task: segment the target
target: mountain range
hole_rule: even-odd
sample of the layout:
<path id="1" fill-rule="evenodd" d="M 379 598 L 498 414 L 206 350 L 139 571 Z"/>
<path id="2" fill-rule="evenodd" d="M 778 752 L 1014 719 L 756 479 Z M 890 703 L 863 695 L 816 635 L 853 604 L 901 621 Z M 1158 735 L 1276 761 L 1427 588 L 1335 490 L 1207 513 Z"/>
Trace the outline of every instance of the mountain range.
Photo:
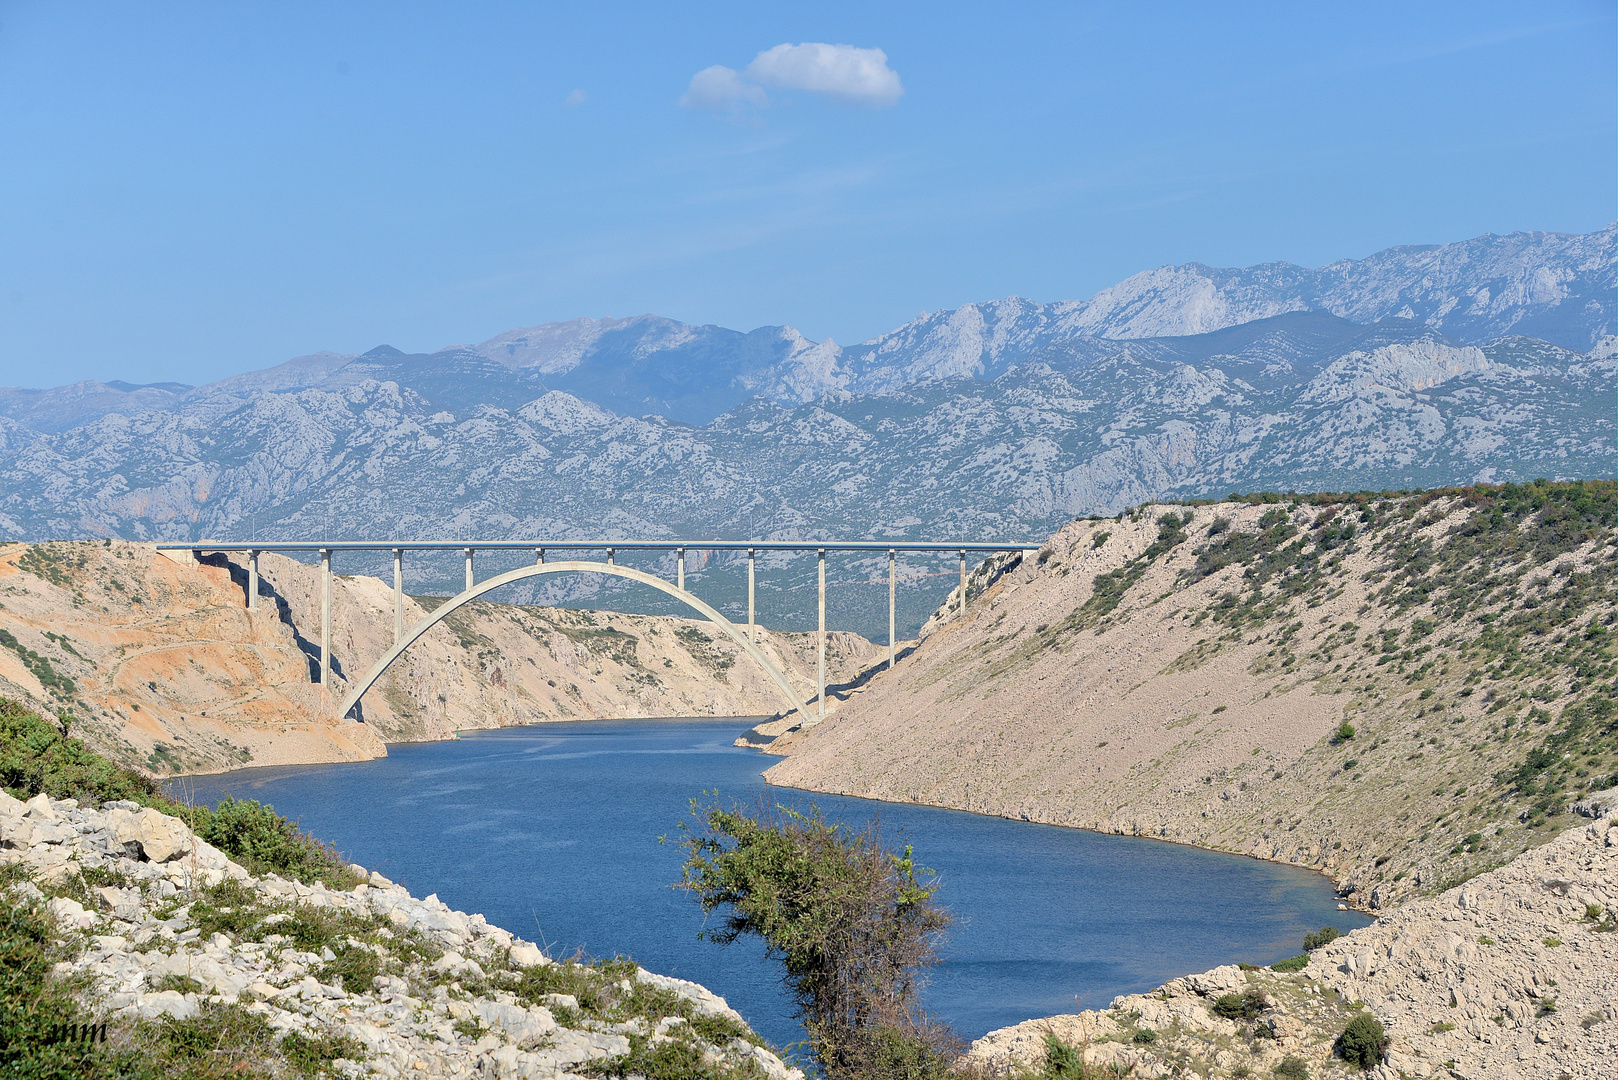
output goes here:
<path id="1" fill-rule="evenodd" d="M 1037 541 L 1067 520 L 1159 498 L 1198 498 L 1248 490 L 1394 489 L 1472 481 L 1612 475 L 1617 462 L 1614 415 L 1618 226 L 1582 237 L 1530 232 L 1436 247 L 1403 247 L 1309 271 L 1286 263 L 1220 271 L 1194 264 L 1141 273 L 1085 301 L 1040 304 L 1014 298 L 931 314 L 855 347 L 810 341 L 788 326 L 742 332 L 648 316 L 548 324 L 422 355 L 381 346 L 362 355 L 318 354 L 199 387 L 88 382 L 49 390 L 0 389 L 0 536 L 17 539 L 109 535 L 132 539 L 626 536 L 805 539 L 845 535 Z"/>
<path id="2" fill-rule="evenodd" d="M 786 403 L 811 403 L 830 391 L 880 392 L 934 379 L 992 379 L 1012 366 L 1057 350 L 1077 356 L 1104 354 L 1103 341 L 1199 335 L 1292 312 L 1324 312 L 1361 325 L 1399 319 L 1431 328 L 1460 343 L 1479 343 L 1510 335 L 1533 337 L 1575 351 L 1586 351 L 1618 330 L 1618 228 L 1617 224 L 1588 235 L 1529 232 L 1436 246 L 1404 246 L 1310 270 L 1283 262 L 1221 270 L 1194 263 L 1142 272 L 1086 300 L 1042 304 L 1015 297 L 928 314 L 856 347 L 810 341 L 792 327 L 763 327 L 750 332 L 685 324 L 657 316 L 577 320 L 511 330 L 476 345 L 452 345 L 433 354 L 405 354 L 384 345 L 363 355 L 320 353 L 197 388 L 171 383 L 84 382 L 48 390 L 0 388 L 0 414 L 37 431 L 60 431 L 108 413 L 175 409 L 203 399 L 352 385 L 371 379 L 402 381 L 451 408 L 487 404 L 516 407 L 548 389 L 562 390 L 625 416 L 657 415 L 693 425 L 705 424 L 755 395 Z"/>

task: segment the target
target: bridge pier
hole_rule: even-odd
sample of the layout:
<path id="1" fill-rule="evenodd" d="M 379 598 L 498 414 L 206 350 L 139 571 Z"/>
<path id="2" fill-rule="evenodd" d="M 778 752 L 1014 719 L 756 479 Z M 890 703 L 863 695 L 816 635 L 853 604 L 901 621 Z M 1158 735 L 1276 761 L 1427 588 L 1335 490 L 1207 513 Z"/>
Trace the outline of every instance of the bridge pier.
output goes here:
<path id="1" fill-rule="evenodd" d="M 331 584 L 331 548 L 323 548 L 319 551 L 321 563 L 321 624 L 319 686 L 328 687 L 330 683 L 332 589 Z"/>
<path id="2" fill-rule="evenodd" d="M 894 548 L 888 548 L 888 650 L 889 654 L 887 667 L 891 670 L 895 666 L 896 612 L 896 553 Z"/>
<path id="3" fill-rule="evenodd" d="M 403 636 L 404 626 L 402 558 L 402 548 L 392 548 L 394 588 L 394 642 L 396 646 Z"/>
<path id="4" fill-rule="evenodd" d="M 749 547 L 748 552 L 748 632 L 749 640 L 756 644 L 759 640 L 756 627 L 755 608 L 755 549 Z"/>
<path id="5" fill-rule="evenodd" d="M 252 611 L 257 609 L 257 602 L 259 579 L 259 551 L 255 549 L 248 552 L 248 582 L 246 604 L 246 609 Z"/>
<path id="6" fill-rule="evenodd" d="M 474 569 L 474 549 L 468 547 L 463 549 L 465 562 L 465 589 L 469 590 L 473 588 L 475 584 Z"/>
<path id="7" fill-rule="evenodd" d="M 818 551 L 818 624 L 817 647 L 817 674 L 819 697 L 818 713 L 820 718 L 824 719 L 826 708 L 825 696 L 826 692 L 825 664 L 826 656 L 826 576 L 825 549 L 821 547 Z"/>
<path id="8" fill-rule="evenodd" d="M 958 609 L 960 615 L 964 616 L 966 605 L 967 580 L 966 559 L 966 552 L 963 548 L 959 553 L 960 593 Z"/>
<path id="9" fill-rule="evenodd" d="M 535 547 L 535 565 L 545 565 L 545 549 L 542 547 Z"/>
<path id="10" fill-rule="evenodd" d="M 677 549 L 677 587 L 683 591 L 685 587 L 685 548 L 682 547 Z"/>

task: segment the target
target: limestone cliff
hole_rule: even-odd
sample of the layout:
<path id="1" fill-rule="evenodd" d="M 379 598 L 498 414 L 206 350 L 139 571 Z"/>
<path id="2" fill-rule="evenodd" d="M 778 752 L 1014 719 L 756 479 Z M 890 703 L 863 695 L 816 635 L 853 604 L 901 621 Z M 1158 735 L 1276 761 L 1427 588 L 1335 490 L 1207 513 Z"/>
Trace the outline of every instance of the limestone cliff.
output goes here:
<path id="1" fill-rule="evenodd" d="M 355 760 L 385 755 L 385 742 L 448 738 L 458 730 L 557 720 L 692 715 L 768 716 L 785 708 L 773 683 L 727 638 L 699 620 L 474 603 L 448 617 L 402 657 L 362 701 L 363 723 L 335 719 L 334 698 L 392 644 L 392 589 L 374 578 L 341 576 L 334 579 L 333 628 L 335 695 L 314 684 L 318 649 L 318 568 L 274 555 L 262 556 L 261 606 L 245 609 L 245 569 L 218 556 L 195 563 L 161 557 L 151 545 L 109 541 L 0 546 L 0 696 L 17 698 L 49 715 L 65 711 L 90 745 L 122 762 L 163 776 L 253 765 Z M 814 691 L 814 637 L 763 632 L 762 646 L 804 696 Z M 856 634 L 836 633 L 828 645 L 828 679 L 850 682 L 879 659 L 876 647 Z M 425 617 L 436 598 L 406 598 L 407 625 Z"/>

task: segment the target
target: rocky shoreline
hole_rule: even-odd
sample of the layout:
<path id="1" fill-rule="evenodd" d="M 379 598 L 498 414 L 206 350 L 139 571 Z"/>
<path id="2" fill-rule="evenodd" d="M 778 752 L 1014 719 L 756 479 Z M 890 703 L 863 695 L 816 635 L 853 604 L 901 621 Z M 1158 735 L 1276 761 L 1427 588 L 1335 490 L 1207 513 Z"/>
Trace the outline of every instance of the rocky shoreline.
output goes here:
<path id="1" fill-rule="evenodd" d="M 0 791 L 0 864 L 8 907 L 46 911 L 69 958 L 56 963 L 56 975 L 79 979 L 79 997 L 93 1022 L 107 1024 L 114 1047 L 160 1037 L 163 1025 L 221 1016 L 267 1034 L 266 1046 L 326 1046 L 332 1051 L 325 1071 L 345 1076 L 550 1078 L 634 1074 L 662 1055 L 684 1056 L 717 1075 L 758 1080 L 802 1080 L 802 1073 L 782 1062 L 721 998 L 697 984 L 650 973 L 623 959 L 590 965 L 547 957 L 537 946 L 430 897 L 419 899 L 378 873 L 350 866 L 351 888 L 252 874 L 192 832 L 182 820 L 125 800 L 94 807 L 38 795 L 24 803 Z"/>
<path id="2" fill-rule="evenodd" d="M 1593 1080 L 1618 1074 L 1613 986 L 1618 973 L 1618 905 L 1613 894 L 1618 867 L 1618 822 L 1611 799 L 1592 801 L 1583 811 L 1602 815 L 1503 866 L 1429 899 L 1415 900 L 1307 954 L 1298 971 L 1229 966 L 1171 981 L 1152 993 L 1118 997 L 1108 1009 L 1032 1020 L 990 1033 L 974 1043 L 967 1059 L 987 1073 L 1006 1075 L 1042 1062 L 1050 1036 L 1076 1047 L 1087 1061 L 1128 1077 L 1305 1075 L 1317 1078 L 1365 1075 L 1333 1053 L 1335 1043 L 1353 1017 L 1367 1012 L 1383 1025 L 1389 1041 L 1368 1074 L 1376 1080 L 1428 1077 L 1461 1080 Z M 1292 1074 L 1275 1070 L 1291 1060 Z"/>

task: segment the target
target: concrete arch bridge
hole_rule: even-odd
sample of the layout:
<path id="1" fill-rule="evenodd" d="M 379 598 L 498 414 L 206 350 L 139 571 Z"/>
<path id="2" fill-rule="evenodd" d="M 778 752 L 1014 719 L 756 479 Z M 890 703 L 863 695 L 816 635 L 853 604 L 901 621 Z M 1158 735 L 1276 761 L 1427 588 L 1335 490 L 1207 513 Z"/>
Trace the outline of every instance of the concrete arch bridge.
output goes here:
<path id="1" fill-rule="evenodd" d="M 156 545 L 160 551 L 188 552 L 194 557 L 215 553 L 245 555 L 248 571 L 246 607 L 256 609 L 259 599 L 259 557 L 263 552 L 318 554 L 321 574 L 320 686 L 331 687 L 332 561 L 335 552 L 391 552 L 394 583 L 394 644 L 355 682 L 337 706 L 338 716 L 348 718 L 363 696 L 401 655 L 439 622 L 464 605 L 508 584 L 549 575 L 592 573 L 640 582 L 681 602 L 711 622 L 757 664 L 779 689 L 785 712 L 797 711 L 807 728 L 824 719 L 826 690 L 826 556 L 829 551 L 888 552 L 888 668 L 895 664 L 896 559 L 899 551 L 958 555 L 960 580 L 958 604 L 966 610 L 967 556 L 1030 551 L 1038 546 L 1019 543 L 968 543 L 865 541 L 811 542 L 733 541 L 613 541 L 517 542 L 363 541 L 238 543 L 208 541 Z M 756 555 L 762 551 L 816 552 L 818 567 L 817 708 L 800 698 L 782 671 L 760 650 L 756 614 Z M 685 587 L 686 551 L 746 551 L 748 567 L 748 617 L 745 631 Z M 462 551 L 464 555 L 464 589 L 408 629 L 404 624 L 404 558 L 407 552 Z M 676 576 L 672 583 L 649 572 L 617 564 L 616 555 L 623 551 L 675 552 Z M 522 551 L 533 554 L 534 563 L 477 580 L 475 572 L 477 553 Z M 546 555 L 558 552 L 602 552 L 605 558 L 549 560 Z"/>

